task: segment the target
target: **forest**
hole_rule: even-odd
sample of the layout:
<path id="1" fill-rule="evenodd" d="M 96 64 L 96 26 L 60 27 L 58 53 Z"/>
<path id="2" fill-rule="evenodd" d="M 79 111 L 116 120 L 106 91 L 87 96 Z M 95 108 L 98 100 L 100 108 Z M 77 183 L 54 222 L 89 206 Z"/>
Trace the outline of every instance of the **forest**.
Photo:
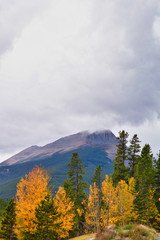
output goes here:
<path id="1" fill-rule="evenodd" d="M 121 226 L 132 223 L 137 223 L 144 224 L 159 230 L 160 228 L 160 153 L 158 153 L 156 159 L 153 155 L 150 145 L 146 143 L 142 148 L 137 133 L 128 141 L 129 134 L 125 130 L 119 131 L 116 155 L 114 161 L 113 173 L 109 176 L 107 175 L 103 178 L 101 165 L 97 166 L 92 177 L 90 187 L 83 179 L 85 172 L 85 166 L 77 152 L 73 152 L 70 161 L 67 165 L 68 167 L 67 178 L 57 192 L 54 191 L 54 186 L 50 186 L 50 177 L 46 170 L 41 166 L 36 166 L 23 178 L 18 183 L 15 197 L 9 200 L 2 217 L 0 225 L 0 239 L 21 240 L 28 240 L 41 239 L 43 240 L 66 239 L 89 233 L 105 232 L 108 226 L 114 225 Z"/>

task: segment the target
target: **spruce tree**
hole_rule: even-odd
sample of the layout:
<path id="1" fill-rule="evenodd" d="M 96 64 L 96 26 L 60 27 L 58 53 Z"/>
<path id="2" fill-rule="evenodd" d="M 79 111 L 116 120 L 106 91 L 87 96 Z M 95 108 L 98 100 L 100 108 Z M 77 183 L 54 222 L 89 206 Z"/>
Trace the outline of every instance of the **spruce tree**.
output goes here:
<path id="1" fill-rule="evenodd" d="M 94 183 L 96 183 L 96 187 L 101 191 L 101 186 L 103 179 L 103 177 L 101 165 L 97 165 L 99 166 L 95 169 L 94 174 L 91 180 L 92 183 L 96 182 Z"/>
<path id="2" fill-rule="evenodd" d="M 86 194 L 84 190 L 88 186 L 87 183 L 83 182 L 83 176 L 85 173 L 84 168 L 85 170 L 85 166 L 83 164 L 82 166 L 82 161 L 79 157 L 78 153 L 73 151 L 72 156 L 70 161 L 71 162 L 66 165 L 69 167 L 69 171 L 67 172 L 68 176 L 68 180 L 65 181 L 63 185 L 66 191 L 68 197 L 69 196 L 70 197 L 74 204 L 75 212 L 75 226 L 74 230 L 78 233 L 82 232 L 83 227 L 84 215 L 84 207 L 83 202 L 86 198 Z"/>
<path id="3" fill-rule="evenodd" d="M 117 185 L 120 180 L 124 180 L 127 181 L 128 177 L 128 169 L 125 165 L 126 160 L 128 160 L 128 155 L 127 144 L 128 140 L 127 139 L 129 135 L 128 133 L 123 130 L 119 132 L 118 143 L 116 146 L 117 146 L 117 151 L 115 159 L 113 160 L 114 162 L 114 171 L 112 175 L 112 177 L 114 185 Z"/>
<path id="4" fill-rule="evenodd" d="M 8 204 L 4 213 L 3 216 L 1 224 L 2 225 L 1 230 L 1 236 L 4 238 L 2 239 L 12 240 L 16 240 L 17 238 L 16 234 L 15 233 L 16 214 L 15 210 L 16 204 L 14 198 L 12 198 L 8 203 Z"/>
<path id="5" fill-rule="evenodd" d="M 100 225 L 100 217 L 101 213 L 102 201 L 102 185 L 103 177 L 101 165 L 97 165 L 99 166 L 95 169 L 94 174 L 91 180 L 91 181 L 93 185 L 93 192 L 96 191 L 97 193 L 97 217 L 98 225 Z M 96 186 L 96 189 L 94 189 L 95 188 Z"/>
<path id="6" fill-rule="evenodd" d="M 139 144 L 140 142 L 138 137 L 137 134 L 135 134 L 132 139 L 131 139 L 129 148 L 128 149 L 128 155 L 129 155 L 128 157 L 130 169 L 130 177 L 133 177 L 134 176 L 135 166 L 137 164 L 137 160 L 139 155 L 137 154 L 140 152 L 140 148 L 141 148 Z"/>
<path id="7" fill-rule="evenodd" d="M 156 188 L 154 197 L 155 197 L 156 202 L 156 206 L 160 214 L 160 152 L 159 150 L 158 158 L 159 159 L 155 160 L 155 186 Z"/>
<path id="8" fill-rule="evenodd" d="M 57 221 L 58 215 L 56 208 L 54 204 L 53 199 L 51 199 L 51 196 L 49 192 L 46 197 L 41 202 L 38 206 L 35 211 L 35 215 L 36 219 L 35 222 L 36 226 L 36 230 L 34 234 L 34 239 L 49 240 L 53 240 L 58 239 L 58 233 L 57 233 L 59 225 L 56 221 Z M 27 240 L 27 238 L 25 239 Z"/>
<path id="9" fill-rule="evenodd" d="M 136 197 L 134 201 L 134 206 L 136 213 L 137 211 L 138 218 L 137 220 L 142 223 L 149 223 L 145 221 L 150 221 L 151 218 L 152 220 L 154 216 L 150 216 L 150 219 L 146 219 L 146 214 L 148 214 L 147 205 L 150 201 L 150 206 L 151 204 L 151 200 L 153 205 L 154 205 L 154 198 L 150 199 L 150 192 L 154 192 L 154 188 L 153 188 L 155 181 L 154 182 L 155 175 L 155 171 L 153 166 L 153 162 L 154 160 L 150 145 L 146 143 L 141 152 L 141 154 L 138 158 L 138 162 L 135 168 L 135 185 Z"/>

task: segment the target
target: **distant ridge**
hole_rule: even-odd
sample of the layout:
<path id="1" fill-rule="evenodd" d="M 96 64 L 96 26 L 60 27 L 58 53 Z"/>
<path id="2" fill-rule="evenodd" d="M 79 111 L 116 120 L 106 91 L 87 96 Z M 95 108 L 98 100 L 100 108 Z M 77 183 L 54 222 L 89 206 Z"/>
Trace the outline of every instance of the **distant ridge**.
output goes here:
<path id="1" fill-rule="evenodd" d="M 54 188 L 54 192 L 57 191 L 58 187 L 63 185 L 64 180 L 67 178 L 67 174 L 66 174 L 68 170 L 67 165 L 69 162 L 73 152 L 78 152 L 83 164 L 86 165 L 85 172 L 84 180 L 90 184 L 91 179 L 93 175 L 95 168 L 100 164 L 102 168 L 103 172 L 103 176 L 111 174 L 113 171 L 113 163 L 112 159 L 114 158 L 116 151 L 117 138 L 115 136 L 110 130 L 103 130 L 90 133 L 89 131 L 80 132 L 72 135 L 61 138 L 56 141 L 41 147 L 37 146 L 32 146 L 24 150 L 10 158 L 6 160 L 0 164 L 0 198 L 7 200 L 14 196 L 16 192 L 16 185 L 19 180 L 23 177 L 36 165 L 40 165 L 46 169 L 47 169 L 50 176 L 50 185 Z"/>
<path id="2" fill-rule="evenodd" d="M 34 158 L 41 159 L 51 156 L 55 153 L 63 153 L 71 151 L 78 148 L 82 146 L 100 146 L 104 148 L 108 154 L 109 158 L 113 159 L 115 154 L 115 145 L 117 141 L 117 140 L 114 134 L 109 130 L 100 130 L 102 131 L 98 131 L 91 133 L 88 132 L 90 131 L 85 131 L 61 138 L 54 142 L 48 144 L 42 147 L 36 146 L 32 146 L 26 149 L 6 160 L 1 163 L 0 162 L 0 166 L 5 166 L 9 165 L 18 164 L 30 161 Z"/>

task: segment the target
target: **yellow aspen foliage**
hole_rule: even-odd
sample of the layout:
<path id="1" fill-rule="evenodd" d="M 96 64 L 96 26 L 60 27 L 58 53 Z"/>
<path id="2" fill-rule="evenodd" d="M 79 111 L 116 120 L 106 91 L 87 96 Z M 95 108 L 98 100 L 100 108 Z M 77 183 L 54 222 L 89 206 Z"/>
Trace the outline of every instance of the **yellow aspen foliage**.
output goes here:
<path id="1" fill-rule="evenodd" d="M 117 186 L 116 188 L 116 192 L 117 198 L 116 196 L 117 212 L 117 220 L 116 222 L 121 225 L 122 223 L 123 225 L 128 222 L 132 219 L 133 219 L 134 215 L 133 210 L 133 204 L 134 196 L 131 192 L 131 190 L 133 187 L 133 178 L 132 180 L 131 178 L 129 186 L 124 180 L 119 181 Z"/>
<path id="2" fill-rule="evenodd" d="M 81 217 L 84 212 L 84 210 L 82 209 L 76 208 L 78 209 L 76 209 L 79 216 Z"/>
<path id="3" fill-rule="evenodd" d="M 44 170 L 40 167 L 36 165 L 30 173 L 20 180 L 21 181 L 17 184 L 16 203 L 17 224 L 17 232 L 19 236 L 19 240 L 21 238 L 20 237 L 24 231 L 27 232 L 32 233 L 34 232 L 36 228 L 35 223 L 32 221 L 35 220 L 35 209 L 41 201 L 46 195 L 47 194 L 48 176 Z"/>
<path id="4" fill-rule="evenodd" d="M 102 197 L 103 205 L 101 211 L 101 223 L 103 228 L 104 228 L 109 225 L 115 223 L 117 219 L 116 218 L 116 211 L 117 207 L 116 202 L 117 202 L 116 193 L 115 189 L 113 185 L 112 180 L 108 175 L 106 175 L 106 179 L 102 182 Z"/>
<path id="5" fill-rule="evenodd" d="M 142 217 L 142 220 L 144 224 L 148 224 L 149 222 L 153 222 L 155 227 L 158 222 L 160 222 L 160 218 L 156 205 L 155 206 L 154 195 L 155 190 L 151 185 L 149 188 L 147 200 L 145 203 L 144 209 L 145 209 L 144 213 Z M 149 225 L 152 226 L 152 224 Z"/>
<path id="6" fill-rule="evenodd" d="M 68 237 L 70 229 L 71 230 L 72 230 L 74 223 L 73 219 L 74 219 L 75 214 L 73 213 L 74 211 L 73 209 L 74 205 L 70 198 L 66 196 L 66 192 L 64 188 L 63 187 L 59 187 L 59 189 L 54 199 L 55 207 L 57 208 L 57 212 L 59 216 L 57 221 L 55 222 L 60 224 L 60 226 L 57 230 L 57 231 L 59 238 L 63 238 Z"/>
<path id="7" fill-rule="evenodd" d="M 86 223 L 88 224 L 89 228 L 90 231 L 94 232 L 98 232 L 99 224 L 99 219 L 100 221 L 99 216 L 99 191 L 97 187 L 96 188 L 96 184 L 95 181 L 93 186 L 94 187 L 90 186 L 90 192 L 88 202 L 87 210 L 85 215 Z"/>

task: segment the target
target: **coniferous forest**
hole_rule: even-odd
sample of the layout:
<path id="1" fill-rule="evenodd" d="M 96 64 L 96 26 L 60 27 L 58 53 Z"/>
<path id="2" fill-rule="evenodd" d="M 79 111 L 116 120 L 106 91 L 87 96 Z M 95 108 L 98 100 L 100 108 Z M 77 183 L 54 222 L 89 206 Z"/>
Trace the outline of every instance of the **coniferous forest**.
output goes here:
<path id="1" fill-rule="evenodd" d="M 115 155 L 113 174 L 107 175 L 103 179 L 102 169 L 99 164 L 95 170 L 89 186 L 83 179 L 85 172 L 85 165 L 77 152 L 73 152 L 70 161 L 67 165 L 68 166 L 67 179 L 59 188 L 57 192 L 53 192 L 54 186 L 50 186 L 50 178 L 46 170 L 40 166 L 36 166 L 23 178 L 18 183 L 15 197 L 9 201 L 1 218 L 0 233 L 1 239 L 7 239 L 14 240 L 18 239 L 27 240 L 38 239 L 42 240 L 63 239 L 70 238 L 88 233 L 93 233 L 104 232 L 110 225 L 122 226 L 132 223 L 137 223 L 144 224 L 159 230 L 160 228 L 160 152 L 154 157 L 149 143 L 141 146 L 139 138 L 136 134 L 129 140 L 129 134 L 123 130 L 119 132 L 116 156 Z"/>

